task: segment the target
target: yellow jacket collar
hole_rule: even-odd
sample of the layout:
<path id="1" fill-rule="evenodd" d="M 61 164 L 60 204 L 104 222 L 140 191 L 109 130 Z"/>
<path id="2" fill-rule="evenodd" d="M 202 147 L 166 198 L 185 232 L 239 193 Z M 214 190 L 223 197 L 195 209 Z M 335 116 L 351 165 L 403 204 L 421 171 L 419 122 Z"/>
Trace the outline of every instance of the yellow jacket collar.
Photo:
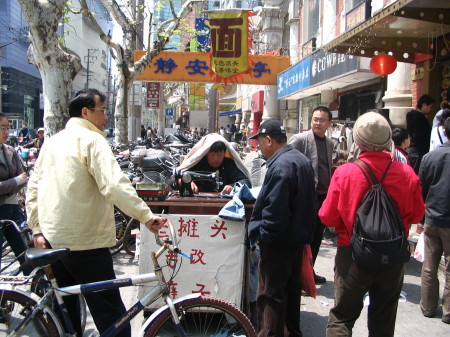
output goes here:
<path id="1" fill-rule="evenodd" d="M 80 126 L 90 130 L 99 133 L 104 137 L 108 136 L 106 135 L 108 134 L 100 130 L 92 123 L 88 120 L 83 118 L 77 117 L 74 117 L 70 118 L 66 125 L 66 128 L 72 128 L 72 126 Z"/>

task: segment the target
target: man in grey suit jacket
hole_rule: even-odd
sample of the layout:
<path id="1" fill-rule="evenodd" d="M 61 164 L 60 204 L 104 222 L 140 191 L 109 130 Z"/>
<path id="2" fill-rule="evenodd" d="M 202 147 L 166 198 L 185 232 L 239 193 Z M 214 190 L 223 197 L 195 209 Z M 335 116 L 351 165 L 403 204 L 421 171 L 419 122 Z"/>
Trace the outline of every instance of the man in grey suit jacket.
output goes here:
<path id="1" fill-rule="evenodd" d="M 324 106 L 318 106 L 313 111 L 311 123 L 311 129 L 307 132 L 293 135 L 288 143 L 301 152 L 311 160 L 315 175 L 315 182 L 318 210 L 321 206 L 326 196 L 331 178 L 332 155 L 334 146 L 332 141 L 324 135 L 331 124 L 332 115 L 329 109 Z M 317 216 L 317 220 L 311 244 L 311 248 L 313 257 L 313 262 L 315 263 L 323 236 L 325 227 Z M 315 282 L 319 284 L 326 282 L 326 278 L 315 274 Z"/>

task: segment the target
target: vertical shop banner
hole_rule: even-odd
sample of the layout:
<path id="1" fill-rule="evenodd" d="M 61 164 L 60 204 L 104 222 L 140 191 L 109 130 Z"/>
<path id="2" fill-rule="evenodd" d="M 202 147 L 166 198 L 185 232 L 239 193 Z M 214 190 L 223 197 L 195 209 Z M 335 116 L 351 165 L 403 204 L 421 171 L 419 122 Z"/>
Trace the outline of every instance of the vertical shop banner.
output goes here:
<path id="1" fill-rule="evenodd" d="M 159 108 L 160 106 L 159 102 L 160 88 L 160 83 L 158 82 L 149 82 L 147 83 L 146 84 L 146 91 L 147 89 L 146 98 L 146 107 L 149 108 Z"/>
<path id="2" fill-rule="evenodd" d="M 201 18 L 195 18 L 195 26 L 196 34 L 195 38 L 191 42 L 191 51 L 196 52 L 209 52 L 211 48 L 210 47 L 210 28 L 207 23 L 207 19 Z"/>
<path id="3" fill-rule="evenodd" d="M 246 10 L 241 12 L 226 12 L 210 13 L 209 20 L 211 39 L 211 69 L 215 76 L 217 82 L 237 82 L 240 74 L 250 73 L 251 69 L 249 55 L 249 47 L 248 18 L 249 14 Z"/>

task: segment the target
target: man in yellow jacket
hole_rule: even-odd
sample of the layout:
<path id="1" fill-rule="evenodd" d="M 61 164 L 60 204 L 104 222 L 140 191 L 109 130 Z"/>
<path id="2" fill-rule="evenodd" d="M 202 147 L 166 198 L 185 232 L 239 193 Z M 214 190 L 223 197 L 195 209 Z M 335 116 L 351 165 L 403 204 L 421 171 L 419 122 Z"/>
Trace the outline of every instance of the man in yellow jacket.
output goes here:
<path id="1" fill-rule="evenodd" d="M 47 140 L 36 163 L 34 173 L 29 181 L 26 202 L 29 225 L 33 232 L 35 246 L 41 248 L 70 248 L 70 254 L 52 266 L 59 286 L 100 281 L 115 278 L 112 258 L 108 248 L 115 244 L 115 231 L 113 205 L 145 224 L 148 229 L 155 233 L 162 227 L 162 219 L 153 215 L 149 208 L 137 195 L 126 176 L 122 172 L 105 138 L 106 134 L 102 131 L 108 118 L 105 107 L 105 96 L 94 88 L 79 91 L 70 102 L 69 109 L 70 119 L 63 130 Z M 124 313 L 125 309 L 118 290 L 110 290 L 84 295 L 98 330 L 101 334 Z M 65 297 L 65 302 L 78 336 L 82 336 L 76 298 Z M 131 331 L 129 326 L 118 335 L 130 337 Z"/>

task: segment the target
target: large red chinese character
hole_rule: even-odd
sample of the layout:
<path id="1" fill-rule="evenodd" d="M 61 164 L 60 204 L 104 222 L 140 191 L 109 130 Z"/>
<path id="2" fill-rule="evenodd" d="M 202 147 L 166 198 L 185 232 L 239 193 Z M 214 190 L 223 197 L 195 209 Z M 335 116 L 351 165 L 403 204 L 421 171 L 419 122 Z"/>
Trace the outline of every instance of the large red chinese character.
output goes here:
<path id="1" fill-rule="evenodd" d="M 163 218 L 163 222 L 164 224 L 162 228 L 160 229 L 158 234 L 160 239 L 163 241 L 170 238 L 168 233 L 167 230 L 169 227 L 167 223 L 168 218 Z"/>
<path id="2" fill-rule="evenodd" d="M 216 237 L 220 232 L 222 235 L 223 239 L 226 239 L 226 235 L 221 231 L 227 231 L 227 229 L 229 228 L 225 227 L 225 222 L 223 219 L 219 225 L 219 220 L 216 219 L 216 224 L 215 224 L 212 226 L 211 227 L 212 230 L 216 230 L 217 231 L 213 234 L 209 236 L 212 237 Z"/>
<path id="3" fill-rule="evenodd" d="M 195 219 L 189 219 L 187 222 L 182 218 L 179 219 L 180 227 L 178 230 L 178 236 L 181 237 L 185 234 L 189 237 L 200 237 L 197 233 L 197 229 L 198 221 Z"/>
<path id="4" fill-rule="evenodd" d="M 219 27 L 217 28 L 211 28 L 212 51 L 213 57 L 240 57 L 242 52 L 241 48 L 242 32 L 240 27 L 243 23 L 243 18 L 218 18 L 216 19 L 210 19 L 210 27 Z M 232 26 L 240 26 L 234 29 Z"/>
<path id="5" fill-rule="evenodd" d="M 172 281 L 171 280 L 168 284 L 169 292 L 172 297 L 172 298 L 176 298 L 178 294 L 177 288 L 175 287 L 179 284 Z"/>
<path id="6" fill-rule="evenodd" d="M 198 291 L 193 290 L 192 293 L 201 293 L 202 296 L 207 295 L 212 293 L 209 291 L 204 291 L 205 287 L 205 285 L 203 284 L 197 284 L 199 283 L 195 284 L 200 288 Z"/>
<path id="7" fill-rule="evenodd" d="M 174 268 L 178 261 L 178 255 L 171 251 L 168 251 L 167 255 L 166 253 L 166 257 L 168 265 L 169 268 L 174 269 Z"/>
<path id="8" fill-rule="evenodd" d="M 192 248 L 193 253 L 191 253 L 191 257 L 190 264 L 195 264 L 200 263 L 204 265 L 206 265 L 206 264 L 203 260 L 204 254 L 201 250 L 193 249 Z"/>

